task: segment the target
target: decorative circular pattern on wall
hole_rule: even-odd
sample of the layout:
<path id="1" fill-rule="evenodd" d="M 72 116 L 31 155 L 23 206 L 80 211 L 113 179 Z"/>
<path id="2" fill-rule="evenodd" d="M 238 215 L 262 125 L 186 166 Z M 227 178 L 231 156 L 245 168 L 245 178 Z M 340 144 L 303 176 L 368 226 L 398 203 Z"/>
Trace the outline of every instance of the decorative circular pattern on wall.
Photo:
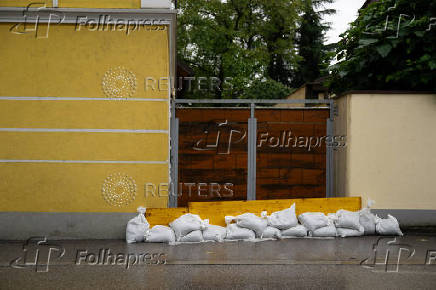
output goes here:
<path id="1" fill-rule="evenodd" d="M 103 78 L 102 83 L 102 88 L 105 95 L 109 98 L 127 98 L 131 97 L 135 94 L 137 87 L 136 77 L 134 73 L 130 71 L 123 67 L 119 66 L 120 67 L 113 68 L 106 72 Z"/>
<path id="2" fill-rule="evenodd" d="M 126 206 L 135 200 L 136 196 L 136 192 L 137 188 L 134 179 L 127 175 L 122 173 L 116 173 L 107 177 L 104 182 L 102 188 L 102 195 L 107 203 L 113 206 L 121 207 Z"/>

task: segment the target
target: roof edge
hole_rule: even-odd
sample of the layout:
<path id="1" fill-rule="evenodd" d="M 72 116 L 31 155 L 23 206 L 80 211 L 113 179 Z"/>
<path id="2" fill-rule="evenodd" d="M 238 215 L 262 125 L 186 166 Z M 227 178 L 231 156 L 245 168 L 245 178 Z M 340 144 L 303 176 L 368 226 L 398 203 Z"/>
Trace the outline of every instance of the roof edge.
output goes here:
<path id="1" fill-rule="evenodd" d="M 397 90 L 399 91 L 393 90 L 351 90 L 343 93 L 337 96 L 332 97 L 332 99 L 338 99 L 348 95 L 365 94 L 383 94 L 387 95 L 402 94 L 417 94 L 415 95 L 422 94 L 435 94 L 436 96 L 436 91 L 413 91 Z"/>

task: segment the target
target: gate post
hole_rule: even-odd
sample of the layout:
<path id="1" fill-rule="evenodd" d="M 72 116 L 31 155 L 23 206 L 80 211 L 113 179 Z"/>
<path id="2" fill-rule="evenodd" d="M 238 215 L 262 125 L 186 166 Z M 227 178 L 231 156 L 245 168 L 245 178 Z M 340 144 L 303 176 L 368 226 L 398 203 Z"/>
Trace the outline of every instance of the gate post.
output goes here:
<path id="1" fill-rule="evenodd" d="M 250 110 L 251 112 L 250 117 L 248 120 L 248 161 L 247 192 L 247 200 L 256 200 L 256 153 L 257 147 L 256 149 L 257 135 L 257 120 L 255 117 L 255 104 L 252 102 Z"/>
<path id="2" fill-rule="evenodd" d="M 170 178 L 171 182 L 170 187 L 170 191 L 168 203 L 168 208 L 176 208 L 178 205 L 178 158 L 179 136 L 179 120 L 176 116 L 176 102 L 172 100 L 171 115 L 171 126 L 170 130 L 171 134 L 171 151 L 170 174 L 171 174 Z"/>
<path id="3" fill-rule="evenodd" d="M 334 168 L 333 161 L 333 147 L 328 145 L 326 141 L 326 196 L 328 198 L 330 197 L 334 197 L 333 190 L 334 175 L 333 168 Z M 334 138 L 334 103 L 331 99 L 330 102 L 330 115 L 328 119 L 327 120 L 327 137 L 332 138 Z"/>

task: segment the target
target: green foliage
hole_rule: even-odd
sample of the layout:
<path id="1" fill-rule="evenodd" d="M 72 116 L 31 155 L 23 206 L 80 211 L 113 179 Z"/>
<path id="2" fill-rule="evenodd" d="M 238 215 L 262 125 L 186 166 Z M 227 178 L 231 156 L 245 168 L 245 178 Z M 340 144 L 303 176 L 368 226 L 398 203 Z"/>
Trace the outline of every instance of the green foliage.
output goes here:
<path id="1" fill-rule="evenodd" d="M 333 78 L 330 84 L 331 90 L 337 94 L 350 90 L 427 90 L 436 91 L 435 79 L 436 59 L 436 24 L 434 20 L 436 16 L 436 2 L 425 0 L 384 0 L 370 5 L 362 11 L 358 19 L 351 24 L 351 28 L 343 34 L 337 50 L 339 63 L 332 67 L 332 74 Z"/>
<path id="2" fill-rule="evenodd" d="M 243 97 L 245 99 L 250 99 L 254 98 L 259 99 L 281 99 L 285 98 L 291 94 L 294 90 L 286 86 L 281 83 L 271 79 L 264 80 L 256 80 L 250 87 L 245 90 Z"/>
<path id="3" fill-rule="evenodd" d="M 264 92 L 256 92 L 252 89 L 261 84 L 263 79 L 271 79 L 286 85 L 289 81 L 290 68 L 296 63 L 295 46 L 295 33 L 299 19 L 299 11 L 302 0 L 291 1 L 287 0 L 231 0 L 227 1 L 213 0 L 179 0 L 178 33 L 178 58 L 188 64 L 194 70 L 196 77 L 217 77 L 221 80 L 232 78 L 226 90 L 223 85 L 214 91 L 198 92 L 188 92 L 187 98 L 239 98 L 244 96 L 261 97 Z M 272 84 L 269 80 L 265 83 Z"/>
<path id="4" fill-rule="evenodd" d="M 335 11 L 330 9 L 322 9 L 324 4 L 334 2 L 334 0 L 306 0 L 303 10 L 303 14 L 301 24 L 298 30 L 297 46 L 299 59 L 294 74 L 292 85 L 295 87 L 299 87 L 305 83 L 313 81 L 325 73 L 328 66 L 333 55 L 330 51 L 330 47 L 324 44 L 325 40 L 324 34 L 328 30 L 329 26 L 322 23 L 322 15 L 335 13 Z"/>

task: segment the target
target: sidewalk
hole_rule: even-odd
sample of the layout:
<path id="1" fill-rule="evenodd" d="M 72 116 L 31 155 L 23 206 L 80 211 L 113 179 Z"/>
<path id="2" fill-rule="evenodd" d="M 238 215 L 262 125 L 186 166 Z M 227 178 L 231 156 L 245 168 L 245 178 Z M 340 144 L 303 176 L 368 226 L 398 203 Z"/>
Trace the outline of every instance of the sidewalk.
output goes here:
<path id="1" fill-rule="evenodd" d="M 23 242 L 0 242 L 0 289 L 28 288 L 37 289 L 76 289 L 103 288 L 108 289 L 127 288 L 131 289 L 146 288 L 259 288 L 312 287 L 346 289 L 377 289 L 394 288 L 401 289 L 433 288 L 436 281 L 436 236 L 410 236 L 393 238 L 369 237 L 338 239 L 294 239 L 253 243 L 249 242 L 239 242 L 188 244 L 173 246 L 161 244 L 138 244 L 128 245 L 123 241 L 51 241 L 37 245 L 29 244 L 23 252 Z M 389 252 L 388 262 L 384 262 Z M 11 260 L 15 262 L 11 268 Z M 34 257 L 38 257 L 37 264 Z"/>

